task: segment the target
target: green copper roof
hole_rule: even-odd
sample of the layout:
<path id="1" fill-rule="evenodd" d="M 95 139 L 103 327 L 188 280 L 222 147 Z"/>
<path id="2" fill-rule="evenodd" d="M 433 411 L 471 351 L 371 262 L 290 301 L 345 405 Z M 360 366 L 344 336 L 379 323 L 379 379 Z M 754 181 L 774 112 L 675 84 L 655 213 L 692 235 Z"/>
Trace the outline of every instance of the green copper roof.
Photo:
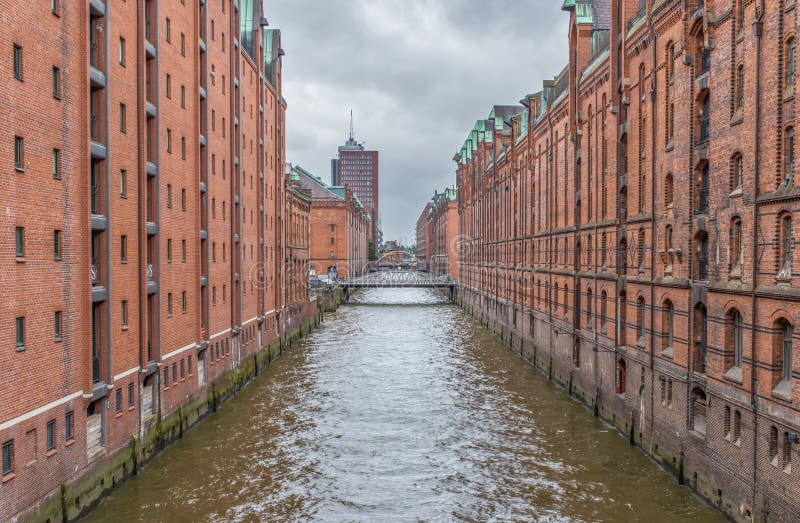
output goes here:
<path id="1" fill-rule="evenodd" d="M 579 3 L 575 5 L 576 24 L 593 24 L 593 8 L 591 3 Z"/>
<path id="2" fill-rule="evenodd" d="M 569 10 L 575 7 L 575 0 L 564 0 L 564 1 L 561 8 L 563 10 Z"/>

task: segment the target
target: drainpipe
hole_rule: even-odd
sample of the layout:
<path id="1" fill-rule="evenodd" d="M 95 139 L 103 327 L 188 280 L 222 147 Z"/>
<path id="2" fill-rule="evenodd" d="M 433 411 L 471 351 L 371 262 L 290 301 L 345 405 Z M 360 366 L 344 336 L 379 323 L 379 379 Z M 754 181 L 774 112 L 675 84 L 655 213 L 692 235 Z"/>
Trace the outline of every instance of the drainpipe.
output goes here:
<path id="1" fill-rule="evenodd" d="M 751 313 L 753 317 L 751 332 L 751 349 L 753 353 L 751 359 L 751 407 L 753 415 L 753 433 L 757 439 L 758 431 L 758 405 L 757 390 L 758 384 L 756 364 L 755 349 L 757 342 L 755 317 L 758 301 L 756 291 L 758 275 L 758 231 L 759 221 L 758 202 L 760 171 L 760 155 L 761 135 L 760 131 L 761 119 L 761 88 L 760 84 L 761 72 L 761 58 L 765 3 L 764 0 L 760 0 L 760 5 L 756 8 L 755 21 L 752 28 L 756 39 L 755 98 L 754 156 L 754 189 L 752 249 L 752 270 Z M 757 484 L 758 445 L 753 445 L 752 454 L 752 487 L 753 491 L 752 500 L 754 507 L 756 502 Z"/>
<path id="2" fill-rule="evenodd" d="M 658 35 L 654 28 L 651 11 L 648 21 L 648 25 L 652 43 L 652 68 L 650 99 L 651 107 L 651 205 L 651 239 L 650 260 L 651 280 L 655 278 L 656 256 L 655 251 L 657 230 L 655 218 L 656 169 L 657 137 L 658 125 L 656 115 L 656 104 L 658 84 L 658 79 L 656 75 L 657 65 L 657 49 Z M 654 391 L 655 377 L 655 313 L 656 309 L 655 296 L 655 288 L 651 282 L 650 289 L 651 315 L 650 320 L 650 340 L 649 363 L 651 371 L 650 376 L 650 446 L 653 447 L 654 422 L 655 418 L 654 411 L 655 395 Z"/>

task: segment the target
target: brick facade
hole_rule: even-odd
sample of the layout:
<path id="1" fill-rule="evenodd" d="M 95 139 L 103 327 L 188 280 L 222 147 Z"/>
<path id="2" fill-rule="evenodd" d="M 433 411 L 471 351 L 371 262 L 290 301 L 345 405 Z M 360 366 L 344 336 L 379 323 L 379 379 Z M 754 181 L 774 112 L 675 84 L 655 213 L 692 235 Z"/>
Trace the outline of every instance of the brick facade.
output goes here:
<path id="1" fill-rule="evenodd" d="M 568 66 L 536 93 L 524 97 L 517 106 L 494 106 L 487 118 L 478 120 L 456 157 L 460 235 L 458 275 L 464 307 L 482 317 L 535 364 L 618 427 L 656 459 L 736 520 L 791 521 L 800 511 L 800 491 L 797 483 L 800 373 L 795 327 L 800 319 L 795 237 L 799 192 L 794 182 L 795 49 L 794 36 L 798 13 L 794 2 L 663 0 L 563 0 L 570 19 Z"/>
<path id="2" fill-rule="evenodd" d="M 445 276 L 457 279 L 458 245 L 458 239 L 459 224 L 455 189 L 447 189 L 441 193 L 436 192 L 431 201 L 426 206 L 417 222 L 417 257 L 422 263 L 424 269 L 434 275 Z"/>
<path id="3" fill-rule="evenodd" d="M 307 279 L 310 201 L 284 172 L 286 102 L 282 96 L 280 31 L 262 26 L 261 5 L 253 0 L 214 2 L 145 0 L 138 2 L 52 3 L 4 6 L 0 42 L 8 54 L 0 63 L 0 134 L 3 138 L 2 217 L 0 276 L 6 298 L 0 306 L 3 378 L 0 382 L 0 443 L 6 446 L 0 493 L 0 521 L 22 515 L 56 492 L 61 483 L 74 481 L 128 447 L 132 436 L 142 436 L 183 404 L 203 396 L 212 382 L 265 346 L 282 339 L 310 313 Z M 20 143 L 20 165 L 15 166 L 15 144 Z M 13 51 L 22 59 L 15 69 Z"/>

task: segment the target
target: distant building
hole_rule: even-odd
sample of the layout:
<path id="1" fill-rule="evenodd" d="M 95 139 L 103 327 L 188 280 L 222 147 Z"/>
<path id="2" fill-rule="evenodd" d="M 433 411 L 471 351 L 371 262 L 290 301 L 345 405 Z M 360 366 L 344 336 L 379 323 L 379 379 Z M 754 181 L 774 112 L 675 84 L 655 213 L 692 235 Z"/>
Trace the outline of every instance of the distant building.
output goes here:
<path id="1" fill-rule="evenodd" d="M 425 262 L 421 264 L 431 273 L 437 275 L 447 275 L 456 280 L 458 259 L 457 255 L 458 213 L 455 188 L 448 188 L 442 193 L 436 192 L 431 200 L 426 206 L 417 222 L 417 258 Z"/>
<path id="2" fill-rule="evenodd" d="M 338 148 L 338 158 L 333 159 L 331 163 L 331 178 L 333 186 L 346 186 L 354 192 L 366 209 L 371 219 L 371 232 L 370 237 L 376 246 L 380 244 L 379 223 L 379 155 L 378 151 L 365 150 L 364 146 L 354 139 L 352 113 L 349 138 L 343 145 Z"/>
<path id="3" fill-rule="evenodd" d="M 368 242 L 372 229 L 371 218 L 357 196 L 349 188 L 329 185 L 300 166 L 294 166 L 293 176 L 301 186 L 312 198 L 310 218 L 310 268 L 316 274 L 346 278 L 360 275 L 366 271 L 369 253 Z"/>

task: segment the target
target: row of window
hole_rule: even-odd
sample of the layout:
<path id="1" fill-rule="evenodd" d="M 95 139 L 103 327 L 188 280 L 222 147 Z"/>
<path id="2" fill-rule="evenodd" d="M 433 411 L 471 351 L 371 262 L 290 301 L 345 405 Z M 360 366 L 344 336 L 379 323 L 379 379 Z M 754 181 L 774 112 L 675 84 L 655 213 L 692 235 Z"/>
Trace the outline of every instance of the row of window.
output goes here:
<path id="1" fill-rule="evenodd" d="M 2 448 L 2 476 L 5 480 L 15 472 L 15 440 L 11 439 L 3 443 Z M 46 452 L 48 456 L 57 452 L 57 424 L 56 419 L 50 419 L 46 425 Z M 64 441 L 65 445 L 74 441 L 74 414 L 72 410 L 65 414 L 64 423 Z M 36 429 L 32 429 L 26 433 L 26 437 L 29 448 L 33 451 L 32 461 L 38 458 L 37 454 Z"/>
<path id="2" fill-rule="evenodd" d="M 193 355 L 188 355 L 186 359 L 182 359 L 177 362 L 173 362 L 171 366 L 169 365 L 164 366 L 163 373 L 162 385 L 164 389 L 168 389 L 171 385 L 173 386 L 177 384 L 178 380 L 183 381 L 187 376 L 192 376 L 193 372 Z M 170 382 L 170 368 L 172 379 Z"/>

